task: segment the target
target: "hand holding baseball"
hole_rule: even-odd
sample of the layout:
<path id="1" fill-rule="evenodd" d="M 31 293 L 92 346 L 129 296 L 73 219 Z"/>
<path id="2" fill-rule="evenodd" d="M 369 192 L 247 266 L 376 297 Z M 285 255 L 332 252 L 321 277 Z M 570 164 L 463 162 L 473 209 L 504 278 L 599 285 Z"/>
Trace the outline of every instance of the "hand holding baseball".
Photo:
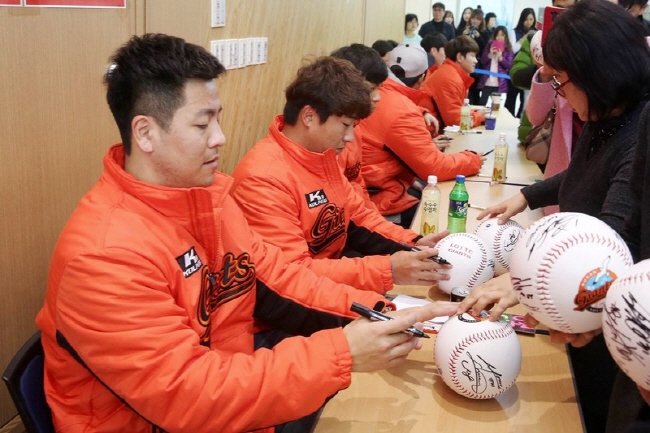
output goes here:
<path id="1" fill-rule="evenodd" d="M 554 329 L 549 329 L 551 342 L 558 344 L 569 344 L 574 347 L 579 348 L 584 346 L 593 340 L 593 338 L 602 333 L 602 328 L 597 329 L 597 330 L 574 334 L 562 332 Z M 526 314 L 524 321 L 527 326 L 536 327 L 539 323 L 536 319 L 528 314 Z"/>
<path id="2" fill-rule="evenodd" d="M 435 249 L 425 247 L 420 251 L 415 252 L 405 251 L 396 252 L 390 256 L 391 267 L 393 271 L 393 280 L 395 284 L 408 284 L 429 286 L 439 281 L 449 279 L 449 275 L 437 271 L 444 269 L 451 269 L 452 265 L 442 265 L 428 259 L 432 256 L 437 255 L 438 251 Z"/>
<path id="3" fill-rule="evenodd" d="M 425 246 L 429 247 L 434 248 L 438 242 L 450 234 L 448 230 L 445 230 L 439 233 L 433 233 L 426 235 L 419 239 L 416 243 L 417 246 Z"/>

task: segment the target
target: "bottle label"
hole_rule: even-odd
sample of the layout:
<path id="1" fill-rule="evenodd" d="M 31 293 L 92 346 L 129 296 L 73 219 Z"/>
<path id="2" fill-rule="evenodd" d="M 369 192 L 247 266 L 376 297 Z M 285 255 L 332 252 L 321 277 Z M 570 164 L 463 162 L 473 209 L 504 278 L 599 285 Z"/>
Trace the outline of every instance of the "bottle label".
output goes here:
<path id="1" fill-rule="evenodd" d="M 461 116 L 461 120 L 460 129 L 464 131 L 469 130 L 472 128 L 473 124 L 473 119 L 471 115 L 472 114 L 462 114 Z"/>
<path id="2" fill-rule="evenodd" d="M 429 200 L 424 200 L 422 204 L 422 218 L 420 234 L 424 236 L 433 233 L 437 233 L 438 229 L 437 227 L 438 213 L 438 202 Z"/>
<path id="3" fill-rule="evenodd" d="M 434 201 L 424 201 L 423 204 L 423 211 L 426 213 L 433 214 L 438 212 L 438 204 Z"/>
<path id="4" fill-rule="evenodd" d="M 468 206 L 468 201 L 463 200 L 459 201 L 451 199 L 449 207 L 449 216 L 456 218 L 466 218 L 467 214 Z"/>

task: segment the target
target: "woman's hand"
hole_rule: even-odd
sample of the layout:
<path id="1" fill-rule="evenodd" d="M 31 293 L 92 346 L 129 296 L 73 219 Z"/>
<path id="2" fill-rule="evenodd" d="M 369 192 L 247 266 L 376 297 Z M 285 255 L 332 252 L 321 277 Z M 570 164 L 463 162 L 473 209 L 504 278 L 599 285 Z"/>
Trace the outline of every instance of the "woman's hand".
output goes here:
<path id="1" fill-rule="evenodd" d="M 503 224 L 513 216 L 521 212 L 526 209 L 528 203 L 524 195 L 520 192 L 509 199 L 498 204 L 490 207 L 480 213 L 477 217 L 478 221 L 486 217 L 486 216 L 493 217 L 499 216 L 498 221 L 499 224 Z"/>
<path id="2" fill-rule="evenodd" d="M 509 308 L 519 303 L 517 296 L 510 279 L 510 274 L 506 273 L 498 277 L 496 277 L 477 287 L 460 303 L 457 313 L 458 315 L 471 309 L 472 315 L 477 315 L 484 310 L 490 310 L 490 321 L 498 320 L 501 315 Z"/>
<path id="3" fill-rule="evenodd" d="M 602 329 L 600 328 L 595 330 L 582 333 L 572 334 L 550 329 L 550 338 L 553 343 L 560 344 L 569 344 L 574 347 L 579 348 L 586 345 L 593 340 L 593 338 L 602 333 Z M 526 326 L 535 327 L 540 323 L 535 318 L 527 314 L 524 319 Z"/>

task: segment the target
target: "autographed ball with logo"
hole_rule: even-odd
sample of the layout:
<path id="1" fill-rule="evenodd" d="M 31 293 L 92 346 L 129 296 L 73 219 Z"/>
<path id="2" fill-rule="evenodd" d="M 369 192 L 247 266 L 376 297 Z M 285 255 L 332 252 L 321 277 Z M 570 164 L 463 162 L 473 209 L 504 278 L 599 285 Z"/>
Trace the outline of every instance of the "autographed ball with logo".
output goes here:
<path id="1" fill-rule="evenodd" d="M 520 224 L 510 219 L 503 224 L 498 224 L 498 218 L 490 218 L 483 221 L 476 229 L 475 234 L 484 241 L 487 246 L 492 249 L 495 260 L 495 275 L 500 275 L 509 271 L 510 258 L 516 244 L 524 232 L 524 228 Z"/>
<path id="2" fill-rule="evenodd" d="M 582 333 L 600 328 L 605 296 L 612 283 L 632 265 L 632 257 L 626 245 L 617 233 L 606 224 L 598 219 L 584 214 L 564 212 L 544 217 L 527 229 L 513 251 L 510 266 L 511 280 L 520 302 L 535 319 L 552 329 L 568 333 Z"/>
<path id="3" fill-rule="evenodd" d="M 443 292 L 450 294 L 453 287 L 463 286 L 471 291 L 474 287 L 483 283 L 494 276 L 494 254 L 478 236 L 470 233 L 457 233 L 449 235 L 436 244 L 440 256 L 450 262 L 454 266 L 450 269 L 446 270 L 438 270 L 438 272 L 450 274 L 450 280 L 439 281 L 438 286 Z"/>
<path id="4" fill-rule="evenodd" d="M 606 295 L 602 325 L 605 341 L 612 356 L 622 370 L 638 385 L 645 389 L 650 389 L 650 258 L 634 265 L 614 282 Z"/>
<path id="5" fill-rule="evenodd" d="M 441 328 L 436 338 L 434 350 L 435 363 L 444 382 L 457 393 L 472 399 L 490 399 L 498 396 L 510 388 L 515 382 L 520 372 L 522 355 L 519 339 L 512 327 L 502 319 L 492 322 L 487 320 L 487 314 L 478 318 L 466 313 L 449 318 Z"/>

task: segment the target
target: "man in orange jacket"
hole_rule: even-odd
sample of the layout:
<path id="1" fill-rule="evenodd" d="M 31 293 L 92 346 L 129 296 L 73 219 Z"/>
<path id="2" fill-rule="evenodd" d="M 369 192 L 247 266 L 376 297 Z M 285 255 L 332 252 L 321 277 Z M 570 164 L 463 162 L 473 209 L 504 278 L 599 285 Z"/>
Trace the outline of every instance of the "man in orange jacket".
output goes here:
<path id="1" fill-rule="evenodd" d="M 380 99 L 371 115 L 360 122 L 359 127 L 363 136 L 362 151 L 362 174 L 369 189 L 376 192 L 370 196 L 382 215 L 398 215 L 403 226 L 409 226 L 419 203 L 419 192 L 412 187 L 416 179 L 425 179 L 430 175 L 437 175 L 440 181 L 452 179 L 458 174 L 473 175 L 477 173 L 482 164 L 482 155 L 467 151 L 457 153 L 445 154 L 437 148 L 423 120 L 423 109 L 417 104 L 423 99 L 431 99 L 423 92 L 418 90 L 423 80 L 428 65 L 425 51 L 419 46 L 406 44 L 398 46 L 389 53 L 389 64 L 393 73 L 380 87 Z"/>
<path id="2" fill-rule="evenodd" d="M 472 38 L 462 35 L 446 43 L 444 48 L 446 56 L 444 63 L 434 73 L 427 77 L 421 89 L 432 97 L 446 126 L 460 125 L 460 114 L 464 99 L 468 96 L 468 91 L 474 80 L 469 74 L 473 72 L 478 61 L 476 57 L 479 50 L 478 44 Z M 484 115 L 479 110 L 472 110 L 473 126 L 477 126 L 484 122 Z"/>
<path id="3" fill-rule="evenodd" d="M 397 226 L 386 220 L 375 210 L 367 207 L 344 176 L 337 162 L 337 156 L 353 138 L 354 124 L 371 112 L 371 87 L 350 61 L 330 57 L 322 57 L 300 69 L 295 80 L 287 87 L 284 114 L 276 117 L 267 136 L 257 143 L 240 161 L 233 174 L 235 180 L 232 195 L 243 211 L 250 225 L 268 241 L 281 248 L 288 260 L 304 265 L 318 274 L 358 288 L 383 293 L 392 289 L 394 284 L 408 284 L 429 285 L 445 277 L 437 271 L 440 266 L 428 260 L 432 253 L 404 251 L 404 245 L 434 246 L 439 236 L 431 235 L 421 238 L 417 233 Z M 383 63 L 377 53 L 366 47 L 378 63 Z"/>
<path id="4" fill-rule="evenodd" d="M 229 194 L 232 178 L 216 171 L 220 149 L 226 143 L 219 122 L 222 107 L 214 78 L 224 73 L 224 67 L 206 49 L 166 35 L 135 36 L 114 54 L 106 77 L 108 102 L 124 142 L 112 147 L 106 155 L 102 177 L 80 202 L 57 242 L 51 264 L 45 303 L 37 318 L 45 354 L 45 392 L 56 430 L 66 432 L 278 432 L 293 427 L 309 432 L 314 416 L 293 422 L 318 410 L 329 397 L 350 384 L 352 371 L 373 371 L 399 364 L 412 349 L 420 347 L 417 337 L 402 332 L 416 322 L 454 313 L 458 305 L 451 303 L 404 311 L 389 322 L 352 321 L 351 302 L 380 307 L 388 301 L 376 293 L 356 290 L 317 276 L 302 266 L 286 263 L 280 250 L 266 243 L 250 227 Z M 272 349 L 254 348 L 255 320 L 304 337 L 285 338 Z"/>

